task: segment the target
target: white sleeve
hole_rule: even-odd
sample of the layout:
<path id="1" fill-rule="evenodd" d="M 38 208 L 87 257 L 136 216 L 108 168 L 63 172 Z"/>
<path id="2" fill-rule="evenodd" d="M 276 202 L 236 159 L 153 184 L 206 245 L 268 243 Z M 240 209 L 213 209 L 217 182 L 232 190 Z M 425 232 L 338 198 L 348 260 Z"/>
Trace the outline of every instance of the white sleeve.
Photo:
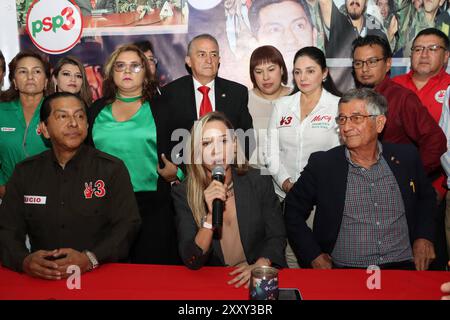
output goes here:
<path id="1" fill-rule="evenodd" d="M 446 173 L 447 177 L 450 177 L 450 107 L 449 103 L 450 95 L 450 85 L 447 89 L 444 99 L 442 111 L 440 119 L 439 124 L 443 131 L 447 139 L 447 150 L 441 157 L 441 163 Z"/>
<path id="2" fill-rule="evenodd" d="M 267 152 L 265 160 L 268 169 L 273 178 L 279 187 L 282 189 L 282 185 L 284 181 L 290 177 L 285 167 L 283 159 L 281 159 L 280 154 L 279 137 L 279 133 L 277 127 L 277 123 L 280 118 L 280 114 L 278 106 L 276 102 L 272 111 L 269 123 L 267 135 Z"/>

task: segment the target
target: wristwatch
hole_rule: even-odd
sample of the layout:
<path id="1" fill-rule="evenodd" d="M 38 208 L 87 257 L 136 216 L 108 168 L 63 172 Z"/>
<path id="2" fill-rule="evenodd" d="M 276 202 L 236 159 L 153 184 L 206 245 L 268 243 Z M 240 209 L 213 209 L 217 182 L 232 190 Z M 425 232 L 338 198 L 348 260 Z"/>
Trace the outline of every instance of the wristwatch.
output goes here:
<path id="1" fill-rule="evenodd" d="M 95 254 L 90 251 L 86 250 L 82 251 L 86 254 L 89 259 L 90 263 L 90 266 L 89 271 L 96 269 L 99 265 L 99 263 L 95 255 Z"/>
<path id="2" fill-rule="evenodd" d="M 212 224 L 209 223 L 205 220 L 207 220 L 207 216 L 203 216 L 201 219 L 201 227 L 204 228 L 211 230 L 213 230 L 213 228 Z"/>

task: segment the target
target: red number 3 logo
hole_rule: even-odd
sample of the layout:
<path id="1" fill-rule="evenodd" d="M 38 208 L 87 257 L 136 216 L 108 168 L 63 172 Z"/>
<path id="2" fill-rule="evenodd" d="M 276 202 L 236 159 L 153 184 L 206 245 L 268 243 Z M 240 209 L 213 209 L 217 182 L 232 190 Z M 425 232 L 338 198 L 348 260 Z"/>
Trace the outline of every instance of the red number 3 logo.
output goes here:
<path id="1" fill-rule="evenodd" d="M 94 195 L 99 198 L 105 196 L 106 192 L 105 188 L 105 184 L 103 180 L 97 180 L 95 183 L 95 190 Z"/>

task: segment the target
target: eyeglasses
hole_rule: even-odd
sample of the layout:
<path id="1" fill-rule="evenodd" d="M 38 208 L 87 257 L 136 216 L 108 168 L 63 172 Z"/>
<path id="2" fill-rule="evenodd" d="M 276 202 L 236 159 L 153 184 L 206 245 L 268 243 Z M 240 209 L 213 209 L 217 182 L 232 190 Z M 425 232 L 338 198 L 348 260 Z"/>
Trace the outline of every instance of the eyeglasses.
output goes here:
<path id="1" fill-rule="evenodd" d="M 122 72 L 126 70 L 128 66 L 129 68 L 130 66 L 130 71 L 134 73 L 138 73 L 143 69 L 143 65 L 139 63 L 134 62 L 132 63 L 116 62 L 114 64 L 114 71 L 118 72 Z"/>
<path id="2" fill-rule="evenodd" d="M 148 61 L 153 64 L 156 65 L 157 65 L 158 61 L 158 59 L 154 57 L 147 57 L 147 61 Z"/>
<path id="3" fill-rule="evenodd" d="M 420 54 L 425 50 L 426 50 L 431 53 L 435 53 L 436 52 L 440 49 L 442 49 L 446 50 L 446 48 L 442 46 L 435 44 L 436 45 L 422 46 L 415 46 L 411 48 L 412 52 L 416 54 Z"/>
<path id="4" fill-rule="evenodd" d="M 386 59 L 384 58 L 371 58 L 367 60 L 354 60 L 353 63 L 353 67 L 356 69 L 364 68 L 363 67 L 366 63 L 369 68 L 373 68 L 377 65 L 379 61 L 384 60 Z"/>
<path id="5" fill-rule="evenodd" d="M 356 124 L 361 124 L 365 119 L 371 117 L 375 117 L 379 115 L 352 115 L 350 116 L 337 116 L 335 119 L 336 123 L 339 125 L 345 125 L 347 121 L 347 119 L 350 119 L 351 123 Z"/>

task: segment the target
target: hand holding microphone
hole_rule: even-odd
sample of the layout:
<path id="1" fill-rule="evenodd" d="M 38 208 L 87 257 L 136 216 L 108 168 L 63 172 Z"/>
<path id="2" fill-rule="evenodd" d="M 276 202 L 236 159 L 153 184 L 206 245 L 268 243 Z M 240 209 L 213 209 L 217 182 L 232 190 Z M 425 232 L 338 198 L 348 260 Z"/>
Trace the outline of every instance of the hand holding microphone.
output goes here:
<path id="1" fill-rule="evenodd" d="M 225 171 L 222 166 L 218 166 L 213 169 L 212 174 L 213 181 L 204 192 L 205 200 L 208 208 L 208 212 L 212 214 L 212 224 L 214 229 L 219 231 L 220 233 L 223 222 L 223 217 L 224 203 L 226 200 L 227 186 L 223 183 L 225 179 Z"/>

